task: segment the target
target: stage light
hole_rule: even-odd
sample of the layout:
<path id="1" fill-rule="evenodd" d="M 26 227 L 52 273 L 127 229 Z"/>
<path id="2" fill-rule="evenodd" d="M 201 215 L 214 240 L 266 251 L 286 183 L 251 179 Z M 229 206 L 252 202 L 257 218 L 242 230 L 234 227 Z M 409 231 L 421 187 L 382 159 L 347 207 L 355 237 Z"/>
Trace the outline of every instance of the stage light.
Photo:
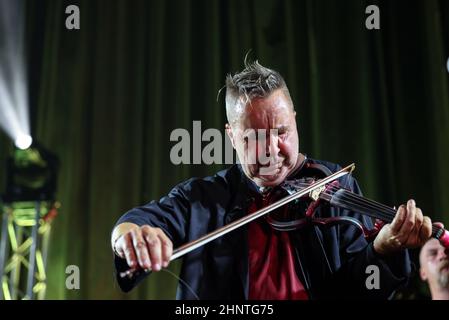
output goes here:
<path id="1" fill-rule="evenodd" d="M 19 134 L 15 141 L 15 146 L 20 149 L 23 150 L 27 149 L 31 146 L 32 142 L 32 140 L 31 136 L 24 134 Z"/>
<path id="2" fill-rule="evenodd" d="M 8 159 L 7 168 L 6 192 L 5 197 L 6 202 L 18 201 L 45 200 L 54 200 L 55 198 L 57 177 L 58 161 L 57 157 L 35 142 L 27 148 L 23 149 L 17 148 L 14 152 L 13 156 Z"/>

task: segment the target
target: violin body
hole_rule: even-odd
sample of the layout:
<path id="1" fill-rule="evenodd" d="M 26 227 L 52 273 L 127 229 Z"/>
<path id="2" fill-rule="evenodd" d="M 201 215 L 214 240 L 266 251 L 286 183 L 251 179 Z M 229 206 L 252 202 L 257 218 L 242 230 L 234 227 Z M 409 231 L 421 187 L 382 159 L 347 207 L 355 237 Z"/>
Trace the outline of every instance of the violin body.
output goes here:
<path id="1" fill-rule="evenodd" d="M 311 193 L 273 212 L 266 216 L 267 221 L 275 230 L 282 231 L 291 231 L 301 229 L 307 226 L 313 225 L 317 225 L 321 227 L 331 227 L 336 225 L 345 224 L 352 225 L 369 240 L 373 239 L 380 229 L 382 224 L 375 223 L 375 228 L 372 230 L 367 229 L 360 221 L 354 218 L 346 216 L 323 218 L 315 216 L 317 209 L 323 206 L 329 206 L 329 199 L 324 194 L 319 196 L 326 188 L 321 189 Z M 301 172 L 301 177 L 297 179 L 287 180 L 280 185 L 272 189 L 264 198 L 266 205 L 270 203 L 292 194 L 313 183 L 333 173 L 326 167 L 322 165 L 307 162 Z M 337 186 L 339 181 L 334 181 L 332 185 Z"/>

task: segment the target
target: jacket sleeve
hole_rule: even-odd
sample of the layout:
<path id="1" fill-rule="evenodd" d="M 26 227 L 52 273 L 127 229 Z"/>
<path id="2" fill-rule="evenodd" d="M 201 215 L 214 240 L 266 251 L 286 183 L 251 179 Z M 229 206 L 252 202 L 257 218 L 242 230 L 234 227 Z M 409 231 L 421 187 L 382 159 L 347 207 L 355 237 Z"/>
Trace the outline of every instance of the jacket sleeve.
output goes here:
<path id="1" fill-rule="evenodd" d="M 160 228 L 170 239 L 173 243 L 174 247 L 178 247 L 184 240 L 186 236 L 186 227 L 189 222 L 190 204 L 188 200 L 188 189 L 184 187 L 190 182 L 188 181 L 173 188 L 169 194 L 158 201 L 153 201 L 143 206 L 132 209 L 121 216 L 116 225 L 126 222 L 134 223 L 140 226 L 147 225 Z M 124 292 L 128 292 L 140 282 L 147 274 L 141 273 L 131 278 L 125 277 L 120 277 L 120 273 L 129 269 L 126 260 L 114 255 L 115 276 L 120 287 Z"/>
<path id="2" fill-rule="evenodd" d="M 373 247 L 373 243 L 366 240 L 363 235 L 360 235 L 353 226 L 341 226 L 339 229 L 338 239 L 339 243 L 341 265 L 333 275 L 330 283 L 332 288 L 331 291 L 333 297 L 338 297 L 362 299 L 387 299 L 392 297 L 394 293 L 399 287 L 404 286 L 407 282 L 411 272 L 411 264 L 408 251 L 404 250 L 392 255 L 382 256 L 376 253 Z M 351 216 L 361 221 L 369 229 L 373 228 L 372 220 L 367 216 L 345 210 L 340 214 Z M 356 193 L 361 195 L 361 191 L 356 180 L 348 176 L 345 180 L 346 187 Z M 377 269 L 379 277 L 376 279 Z"/>

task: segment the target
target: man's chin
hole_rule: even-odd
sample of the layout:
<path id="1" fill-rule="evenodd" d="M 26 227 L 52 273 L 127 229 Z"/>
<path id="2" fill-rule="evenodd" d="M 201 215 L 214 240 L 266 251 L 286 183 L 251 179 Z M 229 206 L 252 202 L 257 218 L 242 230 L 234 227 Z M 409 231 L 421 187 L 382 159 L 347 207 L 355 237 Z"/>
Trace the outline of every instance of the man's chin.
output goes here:
<path id="1" fill-rule="evenodd" d="M 259 175 L 256 177 L 254 177 L 258 180 L 256 181 L 258 185 L 265 187 L 271 186 L 275 186 L 281 184 L 285 179 L 285 174 L 284 170 L 282 170 L 277 173 L 269 174 Z"/>

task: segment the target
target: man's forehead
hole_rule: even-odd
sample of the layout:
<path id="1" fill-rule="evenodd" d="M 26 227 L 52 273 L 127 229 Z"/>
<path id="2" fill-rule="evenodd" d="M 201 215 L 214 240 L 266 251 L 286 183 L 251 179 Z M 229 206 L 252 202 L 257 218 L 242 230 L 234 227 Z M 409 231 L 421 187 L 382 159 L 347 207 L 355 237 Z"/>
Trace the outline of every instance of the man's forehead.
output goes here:
<path id="1" fill-rule="evenodd" d="M 291 116 L 283 115 L 276 113 L 257 113 L 259 114 L 242 117 L 240 124 L 242 129 L 288 129 L 292 124 L 292 120 Z"/>
<path id="2" fill-rule="evenodd" d="M 438 240 L 433 238 L 434 239 L 431 239 L 425 243 L 422 249 L 425 250 L 437 249 L 441 247 L 441 245 Z"/>
<path id="3" fill-rule="evenodd" d="M 268 121 L 269 124 L 284 125 L 288 125 L 295 116 L 293 111 L 291 107 L 287 104 L 280 102 L 272 101 L 259 100 L 255 101 L 252 101 L 246 105 L 242 111 L 240 119 L 242 124 L 247 125 L 245 126 L 259 125 L 266 126 Z"/>

